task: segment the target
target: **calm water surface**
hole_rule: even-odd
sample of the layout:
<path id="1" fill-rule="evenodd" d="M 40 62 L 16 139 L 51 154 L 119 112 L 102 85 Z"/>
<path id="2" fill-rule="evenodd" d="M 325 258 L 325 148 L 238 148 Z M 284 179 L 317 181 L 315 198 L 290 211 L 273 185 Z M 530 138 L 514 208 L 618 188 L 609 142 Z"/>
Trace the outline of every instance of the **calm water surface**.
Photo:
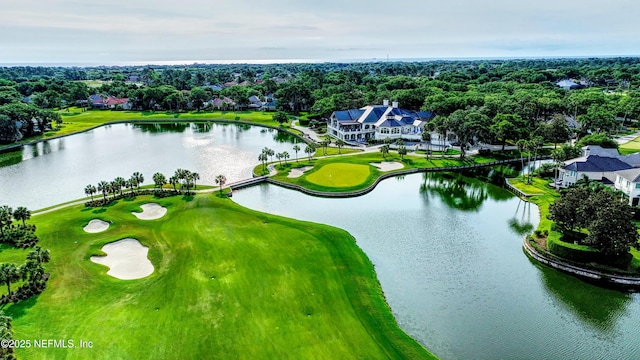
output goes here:
<path id="1" fill-rule="evenodd" d="M 249 178 L 253 167 L 259 163 L 257 158 L 263 147 L 269 147 L 277 152 L 286 151 L 294 158 L 293 137 L 275 130 L 236 124 L 180 124 L 120 124 L 103 127 L 84 133 L 27 146 L 20 152 L 0 155 L 5 166 L 0 168 L 0 204 L 7 204 L 13 207 L 26 206 L 30 209 L 37 209 L 84 197 L 84 187 L 89 184 L 96 185 L 100 180 L 112 181 L 117 175 L 128 179 L 134 171 L 142 172 L 146 183 L 153 183 L 152 175 L 158 171 L 169 177 L 178 168 L 185 168 L 199 173 L 201 178 L 197 183 L 215 185 L 215 175 L 224 174 L 229 182 Z"/>
<path id="2" fill-rule="evenodd" d="M 384 181 L 372 192 L 362 197 L 345 199 L 327 199 L 311 197 L 270 185 L 259 186 L 235 192 L 233 199 L 243 205 L 259 210 L 338 226 L 352 233 L 360 246 L 372 260 L 391 308 L 402 328 L 443 359 L 640 359 L 640 299 L 637 295 L 602 289 L 531 262 L 522 251 L 520 232 L 535 226 L 539 221 L 536 207 L 523 202 L 501 189 L 456 177 L 418 174 Z M 248 177 L 261 149 L 266 146 L 278 152 L 287 151 L 294 157 L 292 139 L 273 131 L 245 126 L 180 124 L 170 125 L 113 125 L 82 134 L 25 147 L 20 153 L 0 154 L 0 203 L 35 209 L 82 197 L 84 186 L 120 176 L 128 178 L 134 171 L 142 171 L 148 184 L 156 171 L 171 175 L 178 166 L 199 172 L 203 183 L 213 184 L 216 174 L 225 174 L 230 182 Z"/>
<path id="3" fill-rule="evenodd" d="M 417 174 L 384 181 L 372 192 L 362 197 L 345 199 L 328 199 L 312 197 L 272 185 L 263 185 L 238 191 L 233 196 L 234 201 L 254 209 L 296 218 L 334 225 L 350 232 L 375 265 L 377 274 L 388 301 L 401 327 L 442 359 L 640 359 L 640 302 L 638 296 L 598 288 L 558 272 L 536 265 L 526 257 L 522 250 L 522 236 L 517 230 L 540 222 L 536 206 L 523 202 L 498 188 L 454 177 L 449 179 L 434 175 Z"/>

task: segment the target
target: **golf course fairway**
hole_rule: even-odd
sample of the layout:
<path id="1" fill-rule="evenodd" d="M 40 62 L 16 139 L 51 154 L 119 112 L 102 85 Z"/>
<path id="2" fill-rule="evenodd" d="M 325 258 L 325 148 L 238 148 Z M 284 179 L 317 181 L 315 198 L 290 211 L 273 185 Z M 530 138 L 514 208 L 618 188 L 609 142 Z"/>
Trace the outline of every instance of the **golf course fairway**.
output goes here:
<path id="1" fill-rule="evenodd" d="M 429 359 L 434 357 L 398 327 L 386 302 L 372 264 L 347 232 L 333 227 L 270 215 L 243 208 L 228 198 L 215 193 L 186 198 L 179 196 L 158 199 L 151 196 L 140 196 L 134 200 L 122 200 L 103 208 L 88 208 L 78 205 L 32 217 L 42 247 L 51 250 L 51 261 L 45 266 L 51 277 L 45 291 L 37 297 L 4 307 L 5 312 L 13 318 L 14 339 L 48 339 L 72 341 L 74 348 L 56 346 L 15 349 L 19 359 L 349 359 Z M 106 274 L 110 268 L 90 261 L 90 256 L 104 256 L 103 245 L 131 237 L 150 249 L 147 256 L 155 268 L 152 274 L 137 280 L 120 280 Z M 157 220 L 139 220 L 132 214 L 149 202 L 168 208 L 166 215 Z M 98 233 L 87 233 L 83 229 L 95 217 L 111 222 L 108 229 Z M 1 251 L 0 262 L 7 261 Z M 90 341 L 92 347 L 80 347 Z"/>

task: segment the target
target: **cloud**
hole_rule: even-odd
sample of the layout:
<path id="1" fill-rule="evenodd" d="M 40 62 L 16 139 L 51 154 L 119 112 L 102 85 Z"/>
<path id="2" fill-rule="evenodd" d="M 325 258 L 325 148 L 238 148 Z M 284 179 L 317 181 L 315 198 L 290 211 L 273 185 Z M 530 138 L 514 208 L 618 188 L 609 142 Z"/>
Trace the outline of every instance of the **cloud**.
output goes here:
<path id="1" fill-rule="evenodd" d="M 635 18 L 640 11 L 640 2 L 629 0 L 611 0 L 606 2 L 591 0 L 541 0 L 525 2 L 501 0 L 483 0 L 472 2 L 461 0 L 438 1 L 397 0 L 391 3 L 377 0 L 325 1 L 285 0 L 269 3 L 253 0 L 236 1 L 184 0 L 180 3 L 164 0 L 113 0 L 107 3 L 72 0 L 25 0 L 3 5 L 0 15 L 0 62 L 31 59 L 35 61 L 50 57 L 73 59 L 81 57 L 119 61 L 147 56 L 152 60 L 167 58 L 212 58 L 277 56 L 287 58 L 385 57 L 387 53 L 418 57 L 471 56 L 497 56 L 515 54 L 542 55 L 567 51 L 566 55 L 595 54 L 640 54 L 640 45 L 636 37 L 640 30 L 640 24 Z M 83 43 L 81 52 L 77 43 Z"/>

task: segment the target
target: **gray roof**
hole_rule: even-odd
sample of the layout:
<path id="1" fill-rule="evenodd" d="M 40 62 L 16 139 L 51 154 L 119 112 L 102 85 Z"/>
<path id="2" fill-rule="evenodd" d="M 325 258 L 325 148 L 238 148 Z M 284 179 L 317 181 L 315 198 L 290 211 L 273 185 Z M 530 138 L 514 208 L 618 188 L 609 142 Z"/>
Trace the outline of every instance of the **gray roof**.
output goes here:
<path id="1" fill-rule="evenodd" d="M 606 157 L 618 158 L 620 154 L 617 149 L 613 148 L 604 148 L 600 146 L 596 145 L 588 145 L 581 148 L 585 156 L 592 155 L 596 155 Z"/>
<path id="2" fill-rule="evenodd" d="M 567 161 L 562 169 L 580 172 L 612 172 L 621 170 L 625 170 L 633 168 L 632 166 L 616 158 L 599 156 L 600 155 L 590 155 L 588 156 L 574 159 Z"/>
<path id="3" fill-rule="evenodd" d="M 632 169 L 617 171 L 616 170 L 616 174 L 624 178 L 625 179 L 635 183 L 640 182 L 640 168 L 632 168 Z"/>

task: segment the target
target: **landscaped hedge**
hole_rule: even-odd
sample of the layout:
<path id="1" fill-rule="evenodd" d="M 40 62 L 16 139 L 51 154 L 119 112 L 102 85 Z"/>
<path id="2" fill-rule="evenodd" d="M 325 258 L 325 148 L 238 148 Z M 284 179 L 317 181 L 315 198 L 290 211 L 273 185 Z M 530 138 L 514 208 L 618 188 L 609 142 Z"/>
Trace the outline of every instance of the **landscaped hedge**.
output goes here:
<path id="1" fill-rule="evenodd" d="M 601 259 L 601 254 L 587 246 L 570 243 L 550 237 L 547 244 L 548 250 L 552 254 L 565 259 L 576 262 L 583 263 L 599 262 Z"/>

